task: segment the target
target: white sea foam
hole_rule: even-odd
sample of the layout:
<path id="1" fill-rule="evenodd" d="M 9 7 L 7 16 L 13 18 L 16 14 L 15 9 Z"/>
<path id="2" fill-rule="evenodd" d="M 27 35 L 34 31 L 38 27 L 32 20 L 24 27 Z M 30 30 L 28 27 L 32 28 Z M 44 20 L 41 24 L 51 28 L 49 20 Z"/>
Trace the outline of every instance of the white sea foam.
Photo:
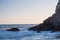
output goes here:
<path id="1" fill-rule="evenodd" d="M 18 32 L 6 31 L 7 30 L 3 31 L 5 30 L 0 30 L 0 40 L 56 40 L 60 40 L 60 39 L 58 39 L 55 37 L 56 35 L 59 36 L 60 34 L 60 32 L 53 32 L 53 33 L 50 31 L 42 31 L 38 33 L 35 31 L 30 31 L 28 30 L 29 26 L 30 25 L 24 25 L 26 26 L 22 25 L 21 24 L 22 28 L 18 28 L 21 30 Z M 9 27 L 10 27 L 10 26 L 9 25 Z M 24 26 L 24 27 L 23 28 L 23 26 Z M 28 27 L 28 28 L 27 29 L 27 27 Z"/>

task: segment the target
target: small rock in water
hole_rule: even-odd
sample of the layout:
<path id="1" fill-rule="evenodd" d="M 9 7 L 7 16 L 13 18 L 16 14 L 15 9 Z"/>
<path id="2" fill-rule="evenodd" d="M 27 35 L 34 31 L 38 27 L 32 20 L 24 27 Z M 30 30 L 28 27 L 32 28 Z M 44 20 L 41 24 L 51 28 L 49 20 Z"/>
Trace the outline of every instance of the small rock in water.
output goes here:
<path id="1" fill-rule="evenodd" d="M 7 31 L 21 31 L 17 28 L 9 28 L 11 29 L 7 29 Z"/>

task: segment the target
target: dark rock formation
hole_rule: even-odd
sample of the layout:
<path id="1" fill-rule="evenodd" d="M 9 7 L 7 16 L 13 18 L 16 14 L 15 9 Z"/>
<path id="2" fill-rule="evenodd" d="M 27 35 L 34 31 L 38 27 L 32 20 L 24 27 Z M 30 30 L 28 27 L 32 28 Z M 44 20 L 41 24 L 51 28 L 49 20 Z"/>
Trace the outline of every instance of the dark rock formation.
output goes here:
<path id="1" fill-rule="evenodd" d="M 12 29 L 7 29 L 7 31 L 21 31 L 17 28 L 10 28 Z"/>
<path id="2" fill-rule="evenodd" d="M 60 31 L 60 0 L 57 4 L 55 12 L 55 14 L 54 14 L 50 17 L 48 17 L 45 21 L 44 19 L 43 23 L 36 26 L 28 29 L 29 30 L 33 30 L 38 32 L 42 30 L 43 31 Z"/>

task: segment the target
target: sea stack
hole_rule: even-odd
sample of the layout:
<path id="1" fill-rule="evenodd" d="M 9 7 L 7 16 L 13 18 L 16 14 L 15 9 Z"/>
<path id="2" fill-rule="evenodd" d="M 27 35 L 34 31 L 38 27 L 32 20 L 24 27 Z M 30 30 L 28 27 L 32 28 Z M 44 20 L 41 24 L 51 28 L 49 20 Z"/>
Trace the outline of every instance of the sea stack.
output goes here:
<path id="1" fill-rule="evenodd" d="M 28 29 L 29 30 L 33 30 L 38 32 L 42 30 L 47 31 L 60 31 L 60 0 L 58 0 L 58 1 L 55 12 L 52 16 L 47 18 L 47 19 L 43 21 L 43 23 L 36 26 Z"/>

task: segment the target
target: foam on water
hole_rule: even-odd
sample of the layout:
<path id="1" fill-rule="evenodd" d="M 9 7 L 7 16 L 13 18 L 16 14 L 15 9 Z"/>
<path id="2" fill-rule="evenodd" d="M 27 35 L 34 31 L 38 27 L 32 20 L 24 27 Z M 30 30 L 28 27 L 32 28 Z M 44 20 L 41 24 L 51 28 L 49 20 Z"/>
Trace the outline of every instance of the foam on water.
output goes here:
<path id="1" fill-rule="evenodd" d="M 17 32 L 5 31 L 0 31 L 0 40 L 60 40 L 60 39 L 56 39 L 55 36 L 59 34 L 60 34 L 60 32 L 56 32 L 52 33 L 49 31 L 43 31 L 39 33 L 32 31 L 25 30 Z"/>
<path id="2" fill-rule="evenodd" d="M 29 28 L 24 27 L 26 28 L 20 28 L 20 31 L 19 32 L 15 32 L 3 30 L 0 30 L 0 40 L 60 40 L 60 38 L 56 38 L 55 36 L 60 36 L 60 32 L 56 32 L 46 31 L 42 31 L 38 33 L 35 31 L 30 31 L 26 30 Z"/>

